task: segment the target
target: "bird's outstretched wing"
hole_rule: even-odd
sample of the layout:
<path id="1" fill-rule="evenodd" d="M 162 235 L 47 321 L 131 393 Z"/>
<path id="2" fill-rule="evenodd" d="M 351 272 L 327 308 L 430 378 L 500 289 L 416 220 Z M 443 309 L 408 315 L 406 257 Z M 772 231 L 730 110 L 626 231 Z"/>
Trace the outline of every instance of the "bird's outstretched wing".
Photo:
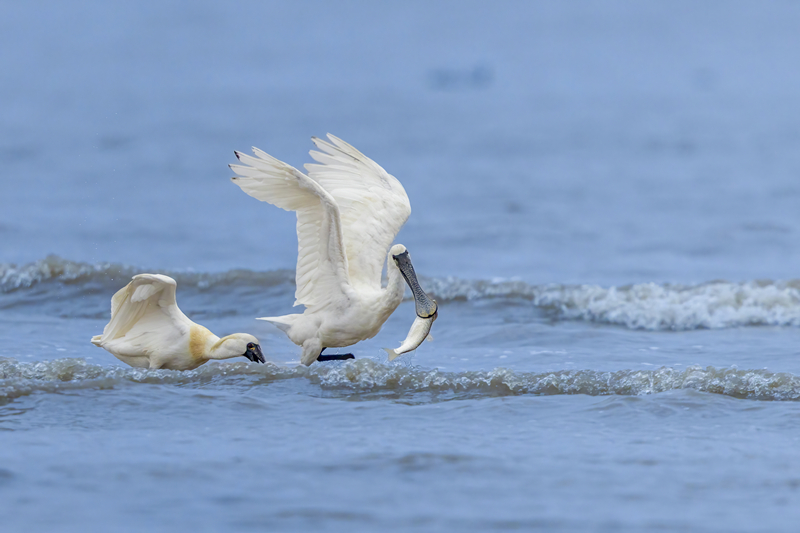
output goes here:
<path id="1" fill-rule="evenodd" d="M 231 180 L 249 195 L 288 211 L 295 211 L 297 216 L 298 256 L 296 275 L 296 298 L 295 305 L 302 304 L 309 308 L 324 306 L 344 293 L 350 285 L 347 260 L 342 239 L 342 227 L 339 208 L 335 199 L 318 183 L 296 169 L 276 159 L 257 148 L 253 148 L 254 157 L 235 151 L 237 158 L 245 165 L 229 165 L 238 176 Z"/>
<path id="2" fill-rule="evenodd" d="M 133 280 L 114 295 L 111 302 L 111 319 L 97 340 L 101 344 L 126 336 L 134 328 L 153 333 L 187 329 L 192 323 L 179 309 L 176 302 L 176 281 L 168 276 L 156 274 L 140 274 L 133 277 Z"/>
<path id="3" fill-rule="evenodd" d="M 409 217 L 411 210 L 409 199 L 403 187 L 397 179 L 386 172 L 383 168 L 349 144 L 328 133 L 329 142 L 315 137 L 311 139 L 321 152 L 311 150 L 310 155 L 319 164 L 305 164 L 309 177 L 317 182 L 335 199 L 340 211 L 343 241 L 349 267 L 350 282 L 354 286 L 361 285 L 373 288 L 380 288 L 382 271 L 388 250 L 397 234 Z"/>

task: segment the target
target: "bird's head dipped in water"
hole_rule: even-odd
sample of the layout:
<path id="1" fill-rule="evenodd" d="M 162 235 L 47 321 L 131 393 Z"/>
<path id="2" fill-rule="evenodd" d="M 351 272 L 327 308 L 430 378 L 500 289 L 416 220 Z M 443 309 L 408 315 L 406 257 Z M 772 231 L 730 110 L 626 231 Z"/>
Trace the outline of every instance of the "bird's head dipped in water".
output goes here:
<path id="1" fill-rule="evenodd" d="M 252 335 L 243 333 L 236 333 L 220 339 L 217 349 L 222 350 L 230 354 L 229 357 L 237 356 L 243 356 L 252 362 L 265 363 L 265 359 L 262 352 L 258 339 Z"/>

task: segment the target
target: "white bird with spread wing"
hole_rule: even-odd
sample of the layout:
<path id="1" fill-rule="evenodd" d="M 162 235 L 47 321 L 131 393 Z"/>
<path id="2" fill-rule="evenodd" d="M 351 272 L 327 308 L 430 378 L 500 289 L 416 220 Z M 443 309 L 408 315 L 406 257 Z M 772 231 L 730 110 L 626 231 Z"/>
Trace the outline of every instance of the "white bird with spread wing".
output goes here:
<path id="1" fill-rule="evenodd" d="M 258 340 L 252 335 L 239 333 L 220 338 L 204 327 L 193 322 L 178 308 L 176 300 L 176 281 L 170 277 L 157 274 L 140 274 L 114 295 L 111 302 L 111 319 L 104 329 L 103 334 L 92 337 L 92 343 L 107 350 L 122 361 L 134 367 L 156 369 L 191 370 L 213 359 L 225 359 L 242 356 L 254 362 L 265 362 Z"/>
<path id="2" fill-rule="evenodd" d="M 302 347 L 301 363 L 309 365 L 315 361 L 352 358 L 352 354 L 322 355 L 324 348 L 345 347 L 375 336 L 403 299 L 405 279 L 414 293 L 418 317 L 433 319 L 438 307 L 420 288 L 406 248 L 400 244 L 389 247 L 410 214 L 410 202 L 400 182 L 349 144 L 329 134 L 329 142 L 316 138 L 311 138 L 319 151 L 309 152 L 317 164 L 306 164 L 307 175 L 254 147 L 254 157 L 235 152 L 238 159 L 245 165 L 229 165 L 238 176 L 231 179 L 248 195 L 297 214 L 298 256 L 296 274 L 296 305 L 305 305 L 305 313 L 264 318 L 285 332 L 292 342 Z M 380 276 L 389 251 L 386 288 L 381 287 Z"/>

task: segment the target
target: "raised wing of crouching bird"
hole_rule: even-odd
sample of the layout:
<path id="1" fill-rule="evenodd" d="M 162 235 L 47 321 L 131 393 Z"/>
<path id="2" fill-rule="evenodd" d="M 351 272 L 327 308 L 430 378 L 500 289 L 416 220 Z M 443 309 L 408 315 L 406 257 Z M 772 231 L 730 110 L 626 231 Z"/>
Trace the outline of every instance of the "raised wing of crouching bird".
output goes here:
<path id="1" fill-rule="evenodd" d="M 213 359 L 226 359 L 242 356 L 254 362 L 265 362 L 258 340 L 253 335 L 238 333 L 220 338 L 204 327 L 193 322 L 179 309 L 176 300 L 176 281 L 168 276 L 156 274 L 139 274 L 126 286 L 118 291 L 111 300 L 111 320 L 105 327 L 102 335 L 97 335 L 90 339 L 92 343 L 107 350 L 119 359 L 133 367 L 157 369 L 191 370 Z"/>
<path id="2" fill-rule="evenodd" d="M 320 151 L 310 151 L 311 157 L 319 164 L 306 164 L 307 175 L 253 147 L 255 157 L 236 152 L 236 156 L 244 165 L 230 165 L 238 177 L 231 178 L 243 191 L 257 199 L 297 214 L 298 255 L 296 274 L 296 305 L 305 305 L 305 313 L 264 318 L 285 332 L 292 342 L 302 347 L 301 363 L 308 365 L 315 361 L 352 358 L 352 354 L 322 355 L 324 348 L 345 347 L 375 336 L 403 298 L 405 277 L 417 301 L 417 313 L 429 317 L 437 313 L 436 304 L 428 298 L 419 286 L 406 248 L 400 243 L 388 248 L 411 213 L 410 202 L 400 182 L 349 144 L 329 134 L 329 142 L 316 138 L 311 139 Z M 381 285 L 381 275 L 388 250 L 388 280 L 385 289 Z"/>

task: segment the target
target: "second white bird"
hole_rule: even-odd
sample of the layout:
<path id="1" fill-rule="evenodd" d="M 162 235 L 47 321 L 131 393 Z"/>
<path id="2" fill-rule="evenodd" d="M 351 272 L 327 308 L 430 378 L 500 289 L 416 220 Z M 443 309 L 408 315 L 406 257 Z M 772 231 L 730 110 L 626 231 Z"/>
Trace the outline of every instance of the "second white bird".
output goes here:
<path id="1" fill-rule="evenodd" d="M 242 356 L 254 362 L 265 362 L 258 340 L 254 336 L 243 333 L 233 334 L 220 339 L 206 328 L 193 322 L 179 309 L 176 299 L 176 282 L 172 277 L 156 274 L 140 274 L 133 277 L 132 281 L 113 296 L 111 303 L 111 319 L 101 334 L 91 338 L 92 343 L 107 350 L 123 362 L 135 367 L 156 369 L 187 370 L 193 369 L 212 359 L 219 360 Z"/>

